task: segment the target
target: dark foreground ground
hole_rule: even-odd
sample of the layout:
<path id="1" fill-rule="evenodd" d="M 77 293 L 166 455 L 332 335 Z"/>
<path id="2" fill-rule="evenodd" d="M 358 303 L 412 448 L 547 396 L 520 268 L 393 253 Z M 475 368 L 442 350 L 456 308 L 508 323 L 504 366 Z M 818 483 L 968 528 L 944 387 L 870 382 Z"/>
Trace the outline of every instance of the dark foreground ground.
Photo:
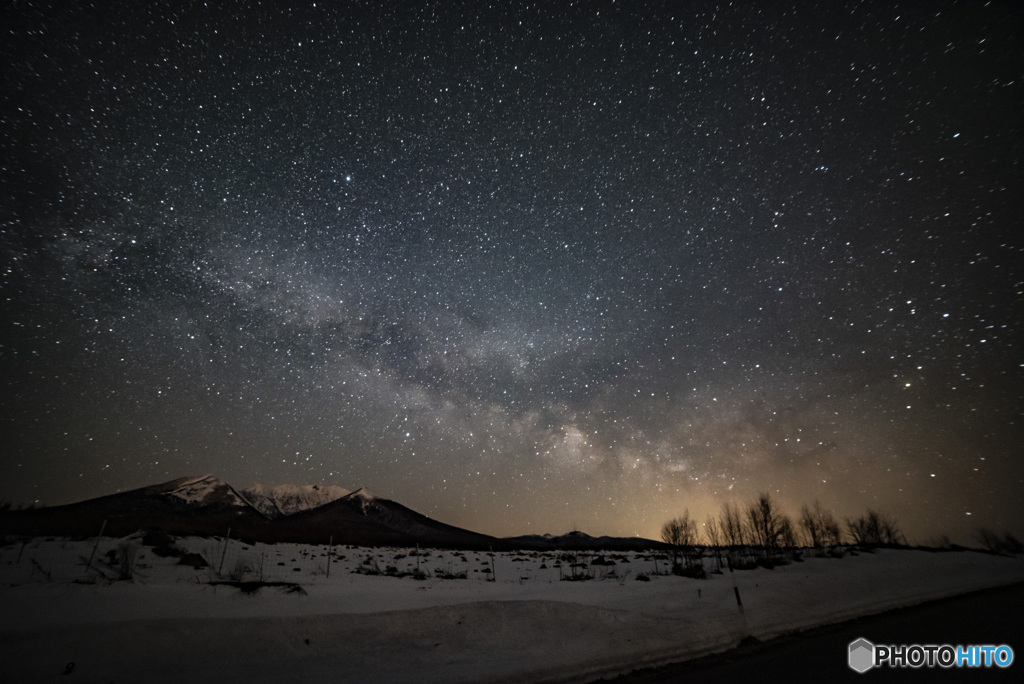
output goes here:
<path id="1" fill-rule="evenodd" d="M 758 643 L 749 644 L 727 653 L 651 670 L 643 670 L 612 680 L 620 684 L 647 684 L 657 682 L 698 682 L 702 684 L 774 681 L 795 682 L 857 682 L 864 684 L 879 682 L 948 682 L 1024 681 L 1024 583 L 982 591 L 876 615 Z M 847 666 L 847 646 L 860 637 L 877 644 L 1009 645 L 1016 655 L 1010 668 L 969 668 L 874 668 L 860 675 Z"/>

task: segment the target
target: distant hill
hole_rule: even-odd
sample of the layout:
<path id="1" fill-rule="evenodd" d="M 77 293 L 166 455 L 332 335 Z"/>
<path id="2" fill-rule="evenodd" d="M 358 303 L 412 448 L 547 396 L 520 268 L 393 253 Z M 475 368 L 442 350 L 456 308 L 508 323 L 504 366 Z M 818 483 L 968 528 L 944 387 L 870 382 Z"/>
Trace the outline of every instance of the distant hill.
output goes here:
<path id="1" fill-rule="evenodd" d="M 574 531 L 562 535 L 554 536 L 549 534 L 541 535 L 527 535 L 503 538 L 503 542 L 513 548 L 528 550 L 571 550 L 638 551 L 654 549 L 660 549 L 669 550 L 670 546 L 661 542 L 638 537 L 612 537 L 608 536 L 594 537 L 578 531 Z"/>
<path id="2" fill-rule="evenodd" d="M 366 546 L 414 546 L 467 549 L 582 550 L 637 550 L 667 547 L 659 542 L 637 538 L 592 537 L 578 531 L 559 536 L 539 535 L 498 538 L 439 522 L 391 500 L 361 489 L 350 493 L 334 485 L 284 486 L 267 488 L 257 485 L 240 492 L 211 474 L 199 477 L 185 477 L 154 485 L 66 505 L 0 513 L 0 535 L 89 537 L 97 535 L 102 525 L 106 536 L 124 536 L 139 530 L 157 528 L 169 534 L 223 536 L 230 530 L 233 537 L 254 541 L 277 542 L 333 543 Z"/>

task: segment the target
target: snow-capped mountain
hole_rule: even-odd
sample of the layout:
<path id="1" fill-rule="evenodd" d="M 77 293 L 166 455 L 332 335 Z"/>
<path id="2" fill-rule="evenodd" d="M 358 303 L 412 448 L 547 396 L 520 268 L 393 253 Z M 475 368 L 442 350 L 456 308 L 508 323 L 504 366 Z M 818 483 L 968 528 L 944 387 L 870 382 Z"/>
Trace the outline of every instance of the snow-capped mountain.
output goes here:
<path id="1" fill-rule="evenodd" d="M 366 512 L 368 506 L 370 506 L 376 499 L 381 498 L 365 487 L 361 487 L 347 495 L 347 499 L 354 504 L 358 504 L 363 511 Z"/>
<path id="2" fill-rule="evenodd" d="M 319 542 L 333 537 L 334 541 L 362 545 L 420 545 L 437 547 L 486 549 L 493 546 L 500 547 L 501 540 L 443 523 L 430 518 L 389 499 L 374 494 L 363 488 L 322 506 L 295 514 L 274 522 L 277 529 L 291 539 Z"/>
<path id="3" fill-rule="evenodd" d="M 188 477 L 166 483 L 162 486 L 171 487 L 163 495 L 176 498 L 188 504 L 196 506 L 208 506 L 248 508 L 250 504 L 232 487 L 211 474 L 200 477 Z"/>
<path id="4" fill-rule="evenodd" d="M 350 491 L 335 485 L 281 485 L 270 487 L 256 484 L 240 492 L 254 507 L 269 518 L 274 519 L 321 506 L 346 496 Z"/>
<path id="5" fill-rule="evenodd" d="M 270 522 L 231 486 L 211 474 L 200 477 L 192 476 L 70 504 L 36 509 L 17 516 L 8 516 L 4 521 L 0 533 L 64 535 L 95 535 L 102 527 L 107 535 L 121 536 L 143 529 L 160 529 L 168 533 L 185 534 L 225 534 L 229 528 L 237 535 L 244 532 L 255 537 Z"/>

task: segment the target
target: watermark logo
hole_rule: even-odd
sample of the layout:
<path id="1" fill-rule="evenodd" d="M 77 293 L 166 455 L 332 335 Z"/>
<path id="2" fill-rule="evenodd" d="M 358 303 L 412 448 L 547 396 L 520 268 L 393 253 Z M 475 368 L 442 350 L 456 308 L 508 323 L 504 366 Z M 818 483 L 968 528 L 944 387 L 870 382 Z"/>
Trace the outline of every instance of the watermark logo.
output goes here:
<path id="1" fill-rule="evenodd" d="M 850 643 L 848 649 L 848 662 L 850 667 L 859 673 L 865 672 L 874 666 L 874 645 L 862 637 L 855 641 Z"/>
<path id="2" fill-rule="evenodd" d="M 858 673 L 863 673 L 875 667 L 906 668 L 935 667 L 949 668 L 953 667 L 984 668 L 992 667 L 1007 668 L 1013 663 L 1014 653 L 1011 647 L 1006 645 L 917 645 L 876 645 L 862 637 L 848 644 L 848 666 Z"/>

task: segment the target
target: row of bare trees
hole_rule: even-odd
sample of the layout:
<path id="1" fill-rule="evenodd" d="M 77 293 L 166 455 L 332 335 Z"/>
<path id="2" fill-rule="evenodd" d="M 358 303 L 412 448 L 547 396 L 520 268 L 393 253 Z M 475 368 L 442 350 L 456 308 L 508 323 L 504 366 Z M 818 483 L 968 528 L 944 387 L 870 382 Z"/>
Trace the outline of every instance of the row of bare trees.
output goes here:
<path id="1" fill-rule="evenodd" d="M 830 511 L 822 507 L 819 501 L 815 500 L 813 507 L 808 507 L 806 503 L 802 505 L 799 520 L 799 526 L 803 532 L 805 545 L 816 548 L 834 546 L 839 545 L 842 541 L 842 536 L 840 526 Z"/>
<path id="2" fill-rule="evenodd" d="M 850 537 L 854 543 L 859 545 L 876 544 L 905 544 L 906 540 L 899 528 L 894 518 L 886 514 L 869 509 L 866 514 L 856 519 L 847 521 L 847 527 Z"/>
<path id="3" fill-rule="evenodd" d="M 1024 545 L 1018 539 L 1008 532 L 1001 536 L 989 528 L 979 527 L 974 532 L 974 539 L 979 542 L 983 548 L 993 553 L 1002 554 L 1017 554 L 1024 553 Z"/>
<path id="4" fill-rule="evenodd" d="M 717 549 L 723 547 L 758 547 L 769 558 L 782 550 L 802 546 L 817 548 L 833 547 L 844 543 L 844 536 L 840 525 L 830 510 L 826 509 L 816 500 L 812 506 L 804 504 L 795 525 L 787 514 L 782 512 L 768 492 L 760 494 L 744 508 L 734 502 L 725 502 L 718 517 L 710 513 L 702 526 L 703 540 L 698 531 L 698 525 L 686 509 L 681 516 L 668 520 L 662 527 L 662 540 L 674 548 L 677 555 L 701 544 Z M 860 545 L 879 544 L 906 544 L 905 539 L 894 518 L 886 514 L 870 509 L 863 516 L 845 520 L 847 536 L 852 543 Z"/>

